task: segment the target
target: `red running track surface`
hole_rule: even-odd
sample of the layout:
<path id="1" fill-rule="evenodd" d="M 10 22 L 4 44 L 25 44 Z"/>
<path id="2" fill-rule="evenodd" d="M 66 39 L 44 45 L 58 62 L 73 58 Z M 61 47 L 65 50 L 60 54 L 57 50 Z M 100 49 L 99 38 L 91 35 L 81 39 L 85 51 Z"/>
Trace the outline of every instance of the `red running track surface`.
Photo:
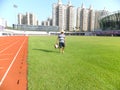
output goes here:
<path id="1" fill-rule="evenodd" d="M 27 61 L 28 45 L 28 37 L 26 36 L 8 36 L 4 37 L 0 37 L 0 90 L 27 90 Z"/>

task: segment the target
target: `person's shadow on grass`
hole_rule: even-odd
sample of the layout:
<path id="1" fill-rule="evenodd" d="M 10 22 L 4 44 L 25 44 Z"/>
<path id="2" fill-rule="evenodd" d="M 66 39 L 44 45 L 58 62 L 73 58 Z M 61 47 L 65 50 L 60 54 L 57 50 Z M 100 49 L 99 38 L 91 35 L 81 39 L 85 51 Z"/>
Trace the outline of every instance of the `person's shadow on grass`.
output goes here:
<path id="1" fill-rule="evenodd" d="M 52 50 L 42 49 L 38 49 L 35 48 L 31 50 L 43 51 L 41 52 L 51 53 L 49 52 L 53 53 L 51 52 L 58 53 L 58 50 L 54 51 Z"/>

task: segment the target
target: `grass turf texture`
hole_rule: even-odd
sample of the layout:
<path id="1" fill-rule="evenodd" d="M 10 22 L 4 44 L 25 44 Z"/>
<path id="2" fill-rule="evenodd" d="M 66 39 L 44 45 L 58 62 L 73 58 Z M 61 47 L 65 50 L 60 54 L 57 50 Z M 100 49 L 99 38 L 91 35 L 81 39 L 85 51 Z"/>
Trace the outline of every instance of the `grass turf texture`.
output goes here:
<path id="1" fill-rule="evenodd" d="M 29 38 L 29 42 L 28 67 L 28 90 L 120 90 L 120 54 L 119 56 L 120 50 L 120 38 L 118 37 L 87 37 L 71 36 L 67 36 L 66 39 L 66 45 L 65 52 L 64 54 L 60 54 L 58 49 L 53 48 L 56 41 L 56 37 L 54 36 L 30 36 Z"/>

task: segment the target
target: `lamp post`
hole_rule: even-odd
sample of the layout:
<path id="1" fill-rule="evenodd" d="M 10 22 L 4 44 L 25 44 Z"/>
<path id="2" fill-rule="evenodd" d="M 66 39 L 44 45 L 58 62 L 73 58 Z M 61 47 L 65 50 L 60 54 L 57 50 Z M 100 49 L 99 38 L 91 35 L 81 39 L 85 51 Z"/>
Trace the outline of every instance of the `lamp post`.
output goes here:
<path id="1" fill-rule="evenodd" d="M 16 10 L 18 7 L 18 6 L 14 4 L 13 6 L 15 15 L 15 21 L 13 25 L 13 28 L 14 30 L 17 24 L 16 21 Z"/>

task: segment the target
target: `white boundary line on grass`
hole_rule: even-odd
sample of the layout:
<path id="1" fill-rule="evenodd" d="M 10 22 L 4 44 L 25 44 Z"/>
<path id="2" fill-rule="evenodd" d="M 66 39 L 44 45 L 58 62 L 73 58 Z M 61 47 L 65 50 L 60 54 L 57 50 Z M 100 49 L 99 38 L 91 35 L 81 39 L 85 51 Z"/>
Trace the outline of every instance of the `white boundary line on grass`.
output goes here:
<path id="1" fill-rule="evenodd" d="M 16 59 L 16 58 L 20 51 L 22 47 L 26 40 L 26 38 L 25 38 L 19 49 L 13 59 L 10 65 L 2 78 L 0 82 L 0 86 L 1 86 L 9 71 L 13 64 Z"/>

